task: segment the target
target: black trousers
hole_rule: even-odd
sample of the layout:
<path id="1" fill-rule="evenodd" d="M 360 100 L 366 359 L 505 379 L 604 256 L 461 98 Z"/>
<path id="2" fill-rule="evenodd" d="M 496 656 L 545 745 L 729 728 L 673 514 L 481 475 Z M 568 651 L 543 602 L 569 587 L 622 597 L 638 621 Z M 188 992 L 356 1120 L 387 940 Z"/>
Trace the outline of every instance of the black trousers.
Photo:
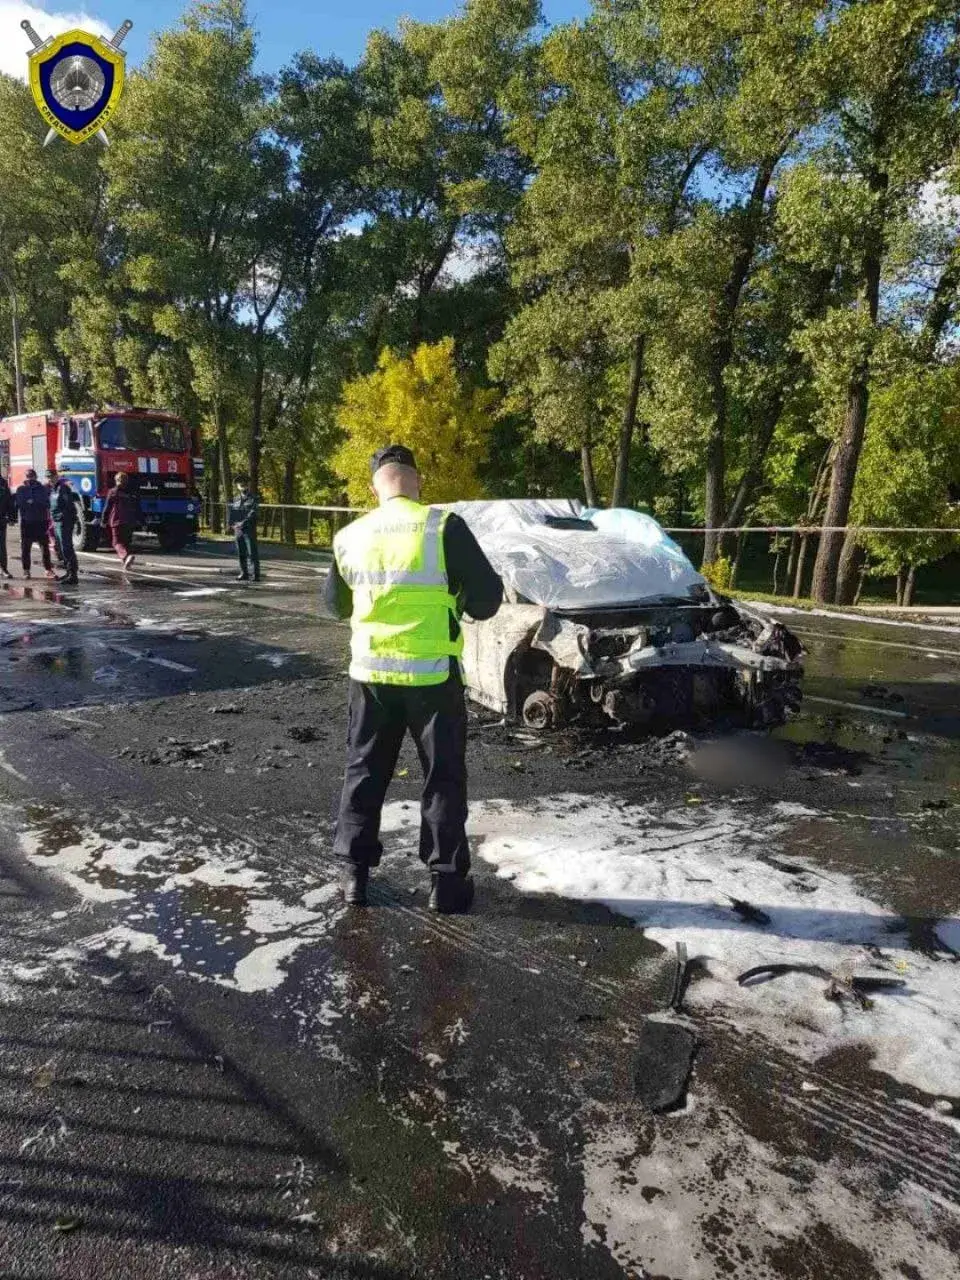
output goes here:
<path id="1" fill-rule="evenodd" d="M 8 572 L 8 561 L 7 536 L 8 524 L 4 518 L 0 516 L 0 568 L 4 573 Z"/>
<path id="2" fill-rule="evenodd" d="M 78 560 L 73 542 L 74 525 L 56 522 L 54 525 L 61 558 L 68 577 L 76 577 L 78 573 Z"/>
<path id="3" fill-rule="evenodd" d="M 407 730 L 415 742 L 424 776 L 421 804 L 420 857 L 432 872 L 452 872 L 465 875 L 469 869 L 469 852 L 465 828 L 467 813 L 466 735 L 467 720 L 463 685 L 458 671 L 443 685 L 413 688 L 350 681 L 347 761 L 334 845 L 336 855 L 359 866 L 376 866 L 383 850 L 379 837 L 382 806 Z"/>
<path id="4" fill-rule="evenodd" d="M 241 573 L 247 577 L 252 566 L 253 577 L 256 581 L 260 576 L 260 565 L 257 535 L 255 531 L 236 534 L 236 541 Z"/>
<path id="5" fill-rule="evenodd" d="M 46 522 L 25 524 L 21 521 L 20 529 L 21 547 L 21 562 L 24 573 L 30 572 L 31 566 L 31 552 L 33 543 L 37 543 L 41 550 L 43 568 L 49 572 L 52 568 L 52 563 L 49 546 L 48 529 Z"/>

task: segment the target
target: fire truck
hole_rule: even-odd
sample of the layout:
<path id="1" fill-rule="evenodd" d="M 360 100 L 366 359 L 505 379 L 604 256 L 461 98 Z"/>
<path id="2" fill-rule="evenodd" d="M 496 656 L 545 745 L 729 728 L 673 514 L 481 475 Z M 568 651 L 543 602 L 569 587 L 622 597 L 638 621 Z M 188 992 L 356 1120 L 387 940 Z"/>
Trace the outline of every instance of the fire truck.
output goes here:
<path id="1" fill-rule="evenodd" d="M 0 418 L 0 470 L 14 489 L 23 482 L 27 470 L 34 468 L 42 482 L 46 469 L 54 465 L 79 496 L 83 531 L 78 543 L 84 550 L 95 550 L 101 542 L 100 516 L 116 473 L 126 472 L 141 501 L 142 529 L 157 536 L 161 550 L 180 551 L 197 532 L 200 510 L 199 484 L 203 467 L 197 432 L 173 414 L 152 408 L 107 406 L 94 411 L 74 412 L 48 410 Z"/>

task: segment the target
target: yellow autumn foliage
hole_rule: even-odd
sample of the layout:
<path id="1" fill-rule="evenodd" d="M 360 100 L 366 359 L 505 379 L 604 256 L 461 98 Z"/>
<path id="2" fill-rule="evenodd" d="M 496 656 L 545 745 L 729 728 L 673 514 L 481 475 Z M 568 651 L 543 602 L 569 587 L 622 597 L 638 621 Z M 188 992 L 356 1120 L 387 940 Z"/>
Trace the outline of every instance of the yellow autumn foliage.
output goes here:
<path id="1" fill-rule="evenodd" d="M 362 506 L 371 505 L 369 461 L 374 451 L 388 444 L 403 444 L 414 452 L 423 480 L 423 498 L 430 503 L 482 497 L 476 467 L 485 459 L 497 393 L 489 390 L 463 387 L 455 365 L 453 338 L 446 338 L 434 344 L 422 344 L 407 358 L 385 349 L 375 371 L 344 384 L 336 421 L 347 437 L 334 456 L 333 469 L 344 479 L 351 504 Z"/>

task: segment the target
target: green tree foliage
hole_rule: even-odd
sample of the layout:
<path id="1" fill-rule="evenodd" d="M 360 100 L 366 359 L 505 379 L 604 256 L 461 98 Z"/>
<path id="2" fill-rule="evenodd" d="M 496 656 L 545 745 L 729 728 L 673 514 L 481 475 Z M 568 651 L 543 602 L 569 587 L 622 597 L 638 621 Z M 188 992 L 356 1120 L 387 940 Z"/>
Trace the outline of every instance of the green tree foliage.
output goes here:
<path id="1" fill-rule="evenodd" d="M 908 365 L 897 377 L 872 391 L 869 417 L 851 510 L 852 520 L 859 525 L 960 528 L 960 512 L 952 498 L 960 479 L 960 369 L 951 365 L 930 370 Z M 871 572 L 892 576 L 947 555 L 955 539 L 949 534 L 896 534 L 859 535 L 858 543 L 866 552 Z"/>

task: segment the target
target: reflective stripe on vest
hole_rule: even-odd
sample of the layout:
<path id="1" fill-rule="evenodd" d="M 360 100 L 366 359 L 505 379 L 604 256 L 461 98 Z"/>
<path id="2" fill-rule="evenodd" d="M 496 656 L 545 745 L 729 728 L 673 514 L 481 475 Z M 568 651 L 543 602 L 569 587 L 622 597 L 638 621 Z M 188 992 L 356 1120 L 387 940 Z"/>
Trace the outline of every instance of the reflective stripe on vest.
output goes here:
<path id="1" fill-rule="evenodd" d="M 368 653 L 354 659 L 352 665 L 373 674 L 378 673 L 417 675 L 449 675 L 450 667 L 450 656 L 437 659 L 398 658 Z"/>

